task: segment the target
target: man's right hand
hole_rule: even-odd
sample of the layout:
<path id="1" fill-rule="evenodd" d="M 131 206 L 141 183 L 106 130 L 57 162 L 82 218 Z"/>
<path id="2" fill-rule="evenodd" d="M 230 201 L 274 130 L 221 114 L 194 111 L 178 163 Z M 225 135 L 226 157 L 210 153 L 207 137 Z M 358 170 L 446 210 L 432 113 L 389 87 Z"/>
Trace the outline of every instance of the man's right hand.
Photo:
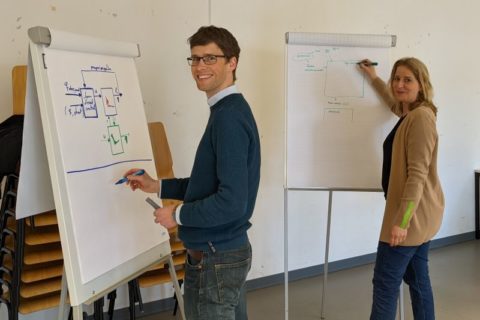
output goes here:
<path id="1" fill-rule="evenodd" d="M 142 175 L 132 175 L 136 172 L 141 169 L 133 168 L 129 170 L 123 175 L 128 179 L 127 185 L 134 191 L 137 189 L 139 189 L 147 193 L 159 193 L 159 181 L 154 179 L 146 172 Z"/>

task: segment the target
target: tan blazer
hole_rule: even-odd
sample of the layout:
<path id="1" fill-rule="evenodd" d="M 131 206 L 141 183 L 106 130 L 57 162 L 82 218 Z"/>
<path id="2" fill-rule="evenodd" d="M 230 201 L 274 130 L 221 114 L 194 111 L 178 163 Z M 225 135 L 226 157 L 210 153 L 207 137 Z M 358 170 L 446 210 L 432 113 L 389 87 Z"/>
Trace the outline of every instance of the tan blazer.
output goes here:
<path id="1" fill-rule="evenodd" d="M 425 106 L 419 106 L 407 114 L 396 132 L 392 148 L 392 160 L 388 191 L 384 216 L 380 237 L 380 241 L 389 242 L 392 226 L 396 225 L 408 230 L 407 237 L 401 246 L 416 246 L 428 241 L 438 232 L 442 221 L 444 208 L 444 197 L 437 171 L 438 136 L 436 128 L 436 116 L 430 108 Z M 383 80 L 376 78 L 372 84 L 375 89 L 385 100 L 395 114 L 400 115 L 400 111 L 395 106 L 394 100 L 389 95 L 389 91 Z"/>

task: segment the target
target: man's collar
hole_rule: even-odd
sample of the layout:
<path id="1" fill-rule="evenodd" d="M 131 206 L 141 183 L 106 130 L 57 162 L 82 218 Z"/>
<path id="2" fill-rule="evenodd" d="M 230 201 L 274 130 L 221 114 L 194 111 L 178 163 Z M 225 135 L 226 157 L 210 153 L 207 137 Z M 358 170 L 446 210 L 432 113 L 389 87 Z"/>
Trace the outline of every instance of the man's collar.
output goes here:
<path id="1" fill-rule="evenodd" d="M 239 93 L 239 92 L 235 84 L 232 85 L 222 90 L 211 97 L 207 100 L 208 105 L 211 107 L 217 103 L 219 101 L 230 94 Z"/>

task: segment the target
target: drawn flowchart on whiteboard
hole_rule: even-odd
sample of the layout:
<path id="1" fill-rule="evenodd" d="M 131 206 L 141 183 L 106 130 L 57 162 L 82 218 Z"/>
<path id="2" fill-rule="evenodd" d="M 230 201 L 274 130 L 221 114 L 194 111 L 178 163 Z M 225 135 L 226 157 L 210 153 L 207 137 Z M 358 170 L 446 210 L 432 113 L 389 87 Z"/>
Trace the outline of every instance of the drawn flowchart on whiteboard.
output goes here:
<path id="1" fill-rule="evenodd" d="M 133 267 L 143 265 L 145 261 L 138 261 L 139 253 L 151 252 L 160 242 L 168 241 L 168 232 L 159 231 L 145 213 L 152 212 L 141 195 L 132 192 L 124 186 L 114 184 L 129 168 L 138 167 L 155 175 L 155 169 L 146 116 L 134 59 L 130 57 L 86 52 L 81 40 L 71 42 L 83 51 L 70 50 L 36 46 L 32 60 L 35 72 L 29 87 L 34 98 L 38 96 L 37 121 L 43 128 L 44 135 L 37 134 L 37 146 L 44 140 L 44 146 L 39 152 L 41 162 L 48 162 L 48 167 L 39 181 L 34 181 L 36 188 L 44 188 L 46 184 L 43 180 L 50 180 L 55 205 L 50 201 L 48 210 L 56 209 L 61 228 L 63 254 L 69 279 L 76 279 L 75 290 L 89 286 L 88 292 L 94 292 L 97 282 L 103 279 L 115 279 L 124 274 L 138 270 Z M 31 198 L 36 199 L 36 191 L 30 191 Z M 96 48 L 97 43 L 88 48 Z M 32 166 L 32 171 L 39 166 Z"/>
<path id="2" fill-rule="evenodd" d="M 355 121 L 361 119 L 363 110 L 378 106 L 379 102 L 363 74 L 358 70 L 357 63 L 366 57 L 379 62 L 378 70 L 379 74 L 385 74 L 385 69 L 389 62 L 383 52 L 376 53 L 367 48 L 338 47 L 324 46 L 291 46 L 289 50 L 290 70 L 289 81 L 300 83 L 300 89 L 295 91 L 302 97 L 292 97 L 292 101 L 303 101 L 307 110 L 320 109 L 324 121 Z"/>
<path id="3" fill-rule="evenodd" d="M 116 73 L 107 65 L 103 66 L 92 66 L 88 69 L 80 70 L 82 81 L 80 85 L 76 86 L 65 80 L 65 96 L 77 97 L 78 103 L 69 104 L 65 106 L 65 116 L 87 119 L 97 119 L 105 117 L 107 121 L 106 126 L 106 131 L 103 135 L 103 140 L 109 143 L 112 156 L 124 153 L 124 144 L 128 144 L 128 133 L 123 133 L 119 124 L 116 119 L 118 112 L 118 105 L 123 94 L 120 90 Z"/>
<path id="4" fill-rule="evenodd" d="M 288 127 L 287 148 L 292 151 L 288 153 L 287 168 L 289 172 L 288 183 L 292 186 L 320 186 L 324 187 L 341 186 L 378 186 L 381 154 L 381 140 L 394 124 L 392 114 L 383 104 L 356 64 L 363 59 L 367 58 L 378 63 L 377 73 L 381 78 L 387 79 L 389 68 L 389 48 L 340 46 L 303 45 L 293 44 L 287 46 L 287 123 Z"/>
<path id="5" fill-rule="evenodd" d="M 311 51 L 298 53 L 294 58 L 294 61 L 304 62 L 304 71 L 309 72 L 317 72 L 324 73 L 324 95 L 331 98 L 352 97 L 363 98 L 365 93 L 365 78 L 357 71 L 356 66 L 358 59 L 339 59 L 336 53 L 341 49 L 334 47 L 332 48 L 316 49 Z"/>
<path id="6" fill-rule="evenodd" d="M 83 60 L 80 64 L 77 57 L 72 54 L 66 54 L 59 50 L 49 50 L 47 65 L 54 62 L 63 65 L 59 69 L 47 68 L 54 106 L 52 110 L 59 133 L 59 143 L 61 147 L 61 155 L 65 172 L 69 175 L 85 174 L 87 172 L 105 172 L 105 178 L 119 175 L 120 169 L 135 163 L 144 163 L 153 161 L 149 144 L 145 143 L 149 138 L 142 98 L 134 62 L 125 63 L 125 58 L 119 57 L 111 57 L 107 59 L 103 56 L 80 54 Z"/>

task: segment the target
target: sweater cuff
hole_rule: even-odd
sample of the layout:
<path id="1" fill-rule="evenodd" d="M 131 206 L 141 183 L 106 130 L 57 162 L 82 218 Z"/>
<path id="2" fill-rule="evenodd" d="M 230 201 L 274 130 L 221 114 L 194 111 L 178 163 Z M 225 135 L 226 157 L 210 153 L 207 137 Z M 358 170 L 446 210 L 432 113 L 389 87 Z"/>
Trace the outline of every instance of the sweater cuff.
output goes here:
<path id="1" fill-rule="evenodd" d="M 158 181 L 159 185 L 158 198 L 162 199 L 161 198 L 162 184 L 162 179 L 159 179 Z"/>
<path id="2" fill-rule="evenodd" d="M 177 206 L 175 210 L 174 219 L 178 225 L 182 225 L 180 218 L 180 215 L 181 209 L 183 206 L 183 204 L 181 204 Z"/>

